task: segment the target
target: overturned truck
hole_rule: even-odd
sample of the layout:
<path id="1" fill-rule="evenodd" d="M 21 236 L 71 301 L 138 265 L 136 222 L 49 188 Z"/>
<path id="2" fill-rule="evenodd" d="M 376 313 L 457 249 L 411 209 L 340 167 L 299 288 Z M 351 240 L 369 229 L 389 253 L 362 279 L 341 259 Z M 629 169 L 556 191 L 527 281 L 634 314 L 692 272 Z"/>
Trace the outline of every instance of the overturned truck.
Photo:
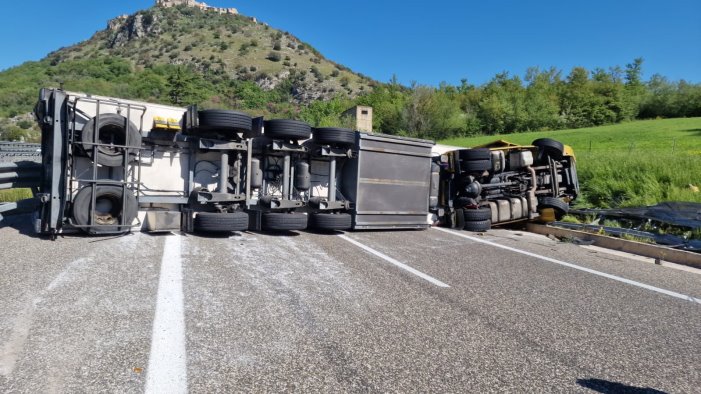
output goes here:
<path id="1" fill-rule="evenodd" d="M 574 154 L 570 148 L 554 140 L 540 139 L 525 147 L 502 141 L 474 148 L 446 147 L 430 141 L 336 128 L 314 128 L 298 120 L 253 118 L 246 113 L 224 110 L 200 110 L 195 106 L 183 108 L 43 88 L 34 112 L 42 130 L 42 164 L 35 199 L 38 207 L 34 216 L 36 232 L 53 237 L 63 232 L 80 231 L 93 235 L 120 234 L 135 230 L 216 233 L 250 230 L 261 231 L 315 230 L 421 229 L 436 225 L 482 232 L 495 225 L 530 220 L 553 220 L 564 215 L 579 192 Z"/>

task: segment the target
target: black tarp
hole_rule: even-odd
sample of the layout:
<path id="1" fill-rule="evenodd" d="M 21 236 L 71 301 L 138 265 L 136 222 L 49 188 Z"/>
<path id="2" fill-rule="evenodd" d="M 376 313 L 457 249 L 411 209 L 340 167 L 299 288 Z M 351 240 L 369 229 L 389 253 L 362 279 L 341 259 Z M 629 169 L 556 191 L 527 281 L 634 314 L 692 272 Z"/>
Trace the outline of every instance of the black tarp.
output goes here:
<path id="1" fill-rule="evenodd" d="M 646 220 L 652 220 L 671 225 L 688 228 L 692 230 L 701 229 L 701 203 L 683 202 L 665 202 L 654 206 L 612 209 L 597 209 L 571 210 L 570 213 L 577 214 L 603 216 L 610 218 L 616 218 Z"/>
<path id="2" fill-rule="evenodd" d="M 693 231 L 701 229 L 701 203 L 683 202 L 665 202 L 654 206 L 611 209 L 598 209 L 570 210 L 571 214 L 579 215 L 594 216 L 601 218 L 639 222 L 653 221 L 664 225 L 682 228 Z M 648 238 L 659 244 L 675 248 L 698 252 L 701 252 L 701 240 L 695 239 L 686 239 L 680 236 L 671 234 L 663 234 L 640 231 L 633 229 L 625 229 L 606 227 L 598 225 L 574 225 L 558 223 L 559 226 L 569 228 L 578 227 L 592 231 L 602 230 L 614 236 L 621 236 L 625 234 L 637 237 Z"/>

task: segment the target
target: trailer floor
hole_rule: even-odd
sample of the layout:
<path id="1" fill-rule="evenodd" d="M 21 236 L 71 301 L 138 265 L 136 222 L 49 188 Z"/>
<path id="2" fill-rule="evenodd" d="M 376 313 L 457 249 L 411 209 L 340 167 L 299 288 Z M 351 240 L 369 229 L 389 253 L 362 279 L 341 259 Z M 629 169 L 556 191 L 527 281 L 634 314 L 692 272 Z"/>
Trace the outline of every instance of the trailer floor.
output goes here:
<path id="1" fill-rule="evenodd" d="M 342 236 L 302 232 L 280 235 L 249 233 L 221 238 L 180 235 L 136 234 L 114 238 L 61 237 L 54 242 L 33 237 L 26 217 L 10 217 L 0 227 L 0 392 L 117 392 L 350 391 L 447 392 L 518 391 L 523 392 L 648 390 L 652 392 L 695 392 L 701 385 L 701 273 L 651 264 L 518 231 L 494 230 L 482 235 L 442 230 L 348 233 Z"/>

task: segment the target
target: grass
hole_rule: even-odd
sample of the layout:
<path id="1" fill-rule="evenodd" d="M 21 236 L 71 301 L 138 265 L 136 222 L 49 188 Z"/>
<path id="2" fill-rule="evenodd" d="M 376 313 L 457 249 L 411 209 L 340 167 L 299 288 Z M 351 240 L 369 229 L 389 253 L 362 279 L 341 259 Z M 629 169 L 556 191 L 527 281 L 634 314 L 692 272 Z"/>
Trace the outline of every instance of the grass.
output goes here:
<path id="1" fill-rule="evenodd" d="M 25 199 L 30 198 L 33 196 L 31 189 L 11 189 L 7 190 L 0 190 L 0 202 L 14 202 Z"/>
<path id="2" fill-rule="evenodd" d="M 701 186 L 701 118 L 685 118 L 629 122 L 616 125 L 570 130 L 550 131 L 444 140 L 442 144 L 461 146 L 475 146 L 499 139 L 521 144 L 529 144 L 537 138 L 553 138 L 573 147 L 575 152 L 582 195 L 577 201 L 578 206 L 601 208 L 652 205 L 664 201 L 688 201 L 701 203 L 701 193 L 695 191 L 688 185 Z"/>

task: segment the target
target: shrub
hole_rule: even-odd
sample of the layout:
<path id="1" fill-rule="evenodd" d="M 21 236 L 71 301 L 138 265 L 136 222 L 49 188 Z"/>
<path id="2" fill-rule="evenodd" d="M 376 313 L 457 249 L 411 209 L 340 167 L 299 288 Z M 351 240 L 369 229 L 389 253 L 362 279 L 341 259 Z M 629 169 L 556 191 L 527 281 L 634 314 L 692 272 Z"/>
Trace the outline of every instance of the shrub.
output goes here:
<path id="1" fill-rule="evenodd" d="M 17 124 L 20 128 L 25 130 L 29 129 L 33 126 L 33 122 L 29 121 L 30 120 L 22 119 L 24 120 L 20 120 Z"/>
<path id="2" fill-rule="evenodd" d="M 280 54 L 277 52 L 270 52 L 266 58 L 271 61 L 276 62 L 278 62 L 283 59 L 282 58 Z"/>

